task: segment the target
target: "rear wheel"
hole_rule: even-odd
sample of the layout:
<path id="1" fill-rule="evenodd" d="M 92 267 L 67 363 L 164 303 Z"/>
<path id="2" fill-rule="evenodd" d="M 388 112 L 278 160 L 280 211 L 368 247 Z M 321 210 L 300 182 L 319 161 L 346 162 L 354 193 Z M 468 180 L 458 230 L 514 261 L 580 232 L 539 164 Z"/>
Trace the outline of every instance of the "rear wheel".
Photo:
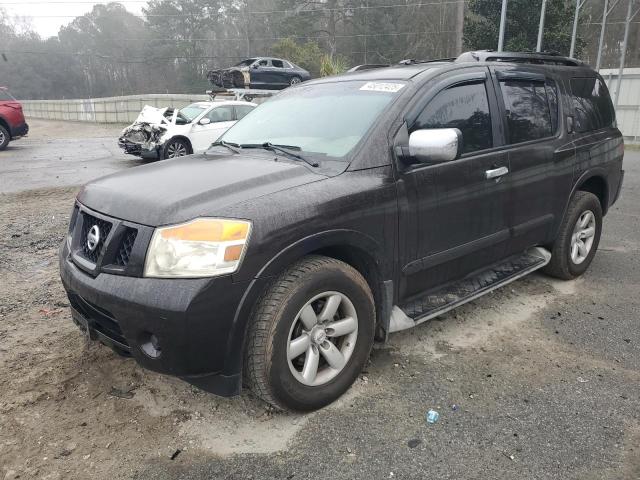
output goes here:
<path id="1" fill-rule="evenodd" d="M 187 142 L 181 139 L 170 139 L 166 144 L 163 150 L 163 159 L 180 157 L 188 155 L 191 153 L 190 148 Z"/>
<path id="2" fill-rule="evenodd" d="M 301 83 L 301 78 L 297 76 L 295 76 L 291 78 L 289 83 L 291 84 L 289 85 L 295 85 Z"/>
<path id="3" fill-rule="evenodd" d="M 600 240 L 602 225 L 602 210 L 599 199 L 592 193 L 579 190 L 572 199 L 568 209 L 558 237 L 553 245 L 551 262 L 542 270 L 547 274 L 562 279 L 572 279 L 581 275 L 586 271 L 594 257 Z"/>
<path id="4" fill-rule="evenodd" d="M 253 392 L 265 401 L 282 410 L 307 411 L 317 409 L 334 401 L 350 387 L 366 363 L 373 343 L 375 319 L 375 312 L 372 294 L 366 281 L 354 268 L 338 260 L 319 256 L 310 256 L 292 266 L 276 279 L 258 303 L 252 317 L 244 368 L 245 381 Z"/>
<path id="5" fill-rule="evenodd" d="M 2 125 L 0 125 L 0 151 L 5 149 L 9 143 L 10 139 L 10 135 L 6 128 Z"/>

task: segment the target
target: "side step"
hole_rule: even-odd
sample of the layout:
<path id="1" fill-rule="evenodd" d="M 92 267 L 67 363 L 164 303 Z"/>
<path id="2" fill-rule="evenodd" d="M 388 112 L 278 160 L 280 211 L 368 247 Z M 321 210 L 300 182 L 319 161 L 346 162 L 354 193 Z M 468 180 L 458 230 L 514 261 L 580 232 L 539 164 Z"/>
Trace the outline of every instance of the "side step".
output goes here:
<path id="1" fill-rule="evenodd" d="M 393 307 L 391 316 L 389 332 L 395 332 L 410 328 L 444 313 L 518 279 L 546 265 L 551 260 L 551 253 L 540 247 L 535 247 L 520 255 L 513 256 L 501 263 L 471 275 L 457 282 L 451 283 L 433 290 L 402 305 Z"/>

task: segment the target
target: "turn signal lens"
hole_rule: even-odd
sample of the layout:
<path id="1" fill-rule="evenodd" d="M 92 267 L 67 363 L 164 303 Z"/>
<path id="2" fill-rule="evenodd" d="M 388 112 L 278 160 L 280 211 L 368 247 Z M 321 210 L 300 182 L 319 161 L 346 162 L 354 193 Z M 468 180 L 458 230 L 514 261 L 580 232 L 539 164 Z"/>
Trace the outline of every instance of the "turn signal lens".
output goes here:
<path id="1" fill-rule="evenodd" d="M 203 277 L 221 275 L 235 272 L 238 268 L 245 251 L 251 228 L 251 223 L 243 220 L 201 218 L 190 222 L 173 226 L 157 228 L 150 243 L 145 264 L 144 277 Z"/>

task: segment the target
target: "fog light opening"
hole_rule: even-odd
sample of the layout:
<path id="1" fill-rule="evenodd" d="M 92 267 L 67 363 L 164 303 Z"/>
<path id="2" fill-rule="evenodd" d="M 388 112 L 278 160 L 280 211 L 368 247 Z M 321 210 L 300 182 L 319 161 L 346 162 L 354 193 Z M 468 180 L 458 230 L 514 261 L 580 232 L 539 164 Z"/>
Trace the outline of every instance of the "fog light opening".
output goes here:
<path id="1" fill-rule="evenodd" d="M 140 349 L 149 357 L 153 359 L 159 358 L 161 354 L 161 348 L 158 339 L 155 334 L 146 332 L 141 335 Z"/>

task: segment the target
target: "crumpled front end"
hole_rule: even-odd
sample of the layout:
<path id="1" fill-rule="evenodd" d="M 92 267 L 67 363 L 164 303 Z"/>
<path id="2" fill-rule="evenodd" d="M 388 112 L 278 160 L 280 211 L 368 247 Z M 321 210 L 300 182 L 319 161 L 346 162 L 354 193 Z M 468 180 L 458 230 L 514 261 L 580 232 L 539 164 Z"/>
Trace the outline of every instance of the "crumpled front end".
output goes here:
<path id="1" fill-rule="evenodd" d="M 232 67 L 227 69 L 212 70 L 207 73 L 207 77 L 209 81 L 213 86 L 221 89 L 234 88 L 250 88 L 250 73 L 249 68 L 245 67 L 242 68 Z"/>
<path id="2" fill-rule="evenodd" d="M 157 154 L 157 149 L 162 145 L 164 136 L 167 132 L 169 126 L 175 123 L 177 110 L 166 108 L 160 109 L 146 105 L 143 109 L 134 123 L 123 130 L 118 141 L 119 146 L 128 154 L 139 156 L 145 156 Z"/>

